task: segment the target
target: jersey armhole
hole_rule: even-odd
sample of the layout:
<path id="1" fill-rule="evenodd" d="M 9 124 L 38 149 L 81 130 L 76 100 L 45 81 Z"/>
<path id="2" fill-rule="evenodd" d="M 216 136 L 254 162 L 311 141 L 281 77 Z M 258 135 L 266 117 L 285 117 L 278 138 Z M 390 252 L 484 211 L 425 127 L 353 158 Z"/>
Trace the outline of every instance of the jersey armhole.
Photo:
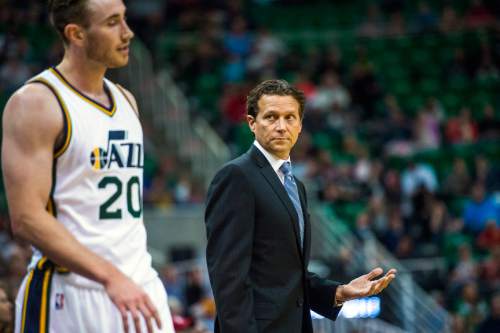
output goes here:
<path id="1" fill-rule="evenodd" d="M 67 149 L 70 143 L 72 134 L 72 128 L 71 119 L 65 103 L 53 85 L 46 80 L 42 78 L 36 78 L 29 81 L 25 84 L 38 83 L 45 85 L 48 89 L 49 88 L 56 98 L 60 107 L 61 111 L 63 115 L 63 139 L 60 144 L 54 146 L 54 159 L 56 159 L 62 155 Z"/>
<path id="2" fill-rule="evenodd" d="M 135 106 L 134 105 L 129 98 L 124 90 L 124 88 L 119 84 L 115 83 L 116 86 L 121 93 L 125 98 L 131 107 L 134 111 L 137 116 L 138 117 L 139 117 L 139 113 Z"/>

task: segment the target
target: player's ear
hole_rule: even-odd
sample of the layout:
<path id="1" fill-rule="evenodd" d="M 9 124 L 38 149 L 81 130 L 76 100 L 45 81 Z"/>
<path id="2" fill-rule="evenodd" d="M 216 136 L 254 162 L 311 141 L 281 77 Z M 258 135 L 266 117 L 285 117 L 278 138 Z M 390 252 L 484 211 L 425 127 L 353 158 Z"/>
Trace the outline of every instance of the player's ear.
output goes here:
<path id="1" fill-rule="evenodd" d="M 82 47 L 85 36 L 85 32 L 82 27 L 76 24 L 72 23 L 65 25 L 64 32 L 64 34 L 70 45 L 72 43 Z"/>

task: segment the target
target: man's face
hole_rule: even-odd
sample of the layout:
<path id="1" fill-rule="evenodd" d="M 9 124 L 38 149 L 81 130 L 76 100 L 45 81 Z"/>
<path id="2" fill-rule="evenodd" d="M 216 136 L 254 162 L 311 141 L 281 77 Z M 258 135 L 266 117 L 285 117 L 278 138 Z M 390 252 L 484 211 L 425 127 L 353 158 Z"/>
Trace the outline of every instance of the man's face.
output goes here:
<path id="1" fill-rule="evenodd" d="M 85 48 L 86 55 L 89 59 L 104 65 L 108 68 L 115 68 L 124 66 L 128 63 L 129 55 L 129 44 L 134 35 L 127 24 L 125 14 L 126 8 L 121 0 L 90 0 L 88 10 L 90 26 L 85 30 L 87 38 Z"/>
<path id="2" fill-rule="evenodd" d="M 258 102 L 258 112 L 256 117 L 251 116 L 247 116 L 247 120 L 252 132 L 254 133 L 256 139 L 262 147 L 272 154 L 281 159 L 287 159 L 293 146 L 295 145 L 302 128 L 302 124 L 299 112 L 300 105 L 294 97 L 290 96 L 268 95 L 262 95 Z"/>

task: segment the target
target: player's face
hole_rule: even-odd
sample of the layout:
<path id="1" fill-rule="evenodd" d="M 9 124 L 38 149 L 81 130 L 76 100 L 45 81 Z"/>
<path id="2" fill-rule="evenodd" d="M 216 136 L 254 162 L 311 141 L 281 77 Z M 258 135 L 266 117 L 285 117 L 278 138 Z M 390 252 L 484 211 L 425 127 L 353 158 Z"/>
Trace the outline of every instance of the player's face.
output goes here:
<path id="1" fill-rule="evenodd" d="M 256 140 L 270 153 L 282 159 L 287 159 L 293 146 L 294 146 L 302 129 L 302 125 L 299 110 L 300 106 L 297 100 L 291 96 L 267 95 L 262 95 L 258 102 L 258 112 L 256 117 L 248 116 L 247 119 L 250 127 L 255 136 Z"/>
<path id="2" fill-rule="evenodd" d="M 129 56 L 129 44 L 134 35 L 126 22 L 125 12 L 126 8 L 121 0 L 91 0 L 89 3 L 89 14 L 90 27 L 86 29 L 87 41 L 85 46 L 87 57 L 91 60 L 102 64 L 109 68 L 113 68 L 125 66 L 128 62 Z"/>

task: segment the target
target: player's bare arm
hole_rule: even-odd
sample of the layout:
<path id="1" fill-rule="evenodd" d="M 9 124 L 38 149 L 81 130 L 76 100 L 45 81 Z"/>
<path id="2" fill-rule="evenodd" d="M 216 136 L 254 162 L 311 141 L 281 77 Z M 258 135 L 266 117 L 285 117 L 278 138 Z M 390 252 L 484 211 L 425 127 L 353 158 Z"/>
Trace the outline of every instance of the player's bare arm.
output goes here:
<path id="1" fill-rule="evenodd" d="M 124 319 L 127 315 L 127 311 L 131 313 L 137 332 L 140 332 L 139 317 L 143 316 L 146 320 L 149 332 L 153 332 L 151 320 L 154 319 L 159 327 L 160 320 L 155 308 L 144 291 L 109 262 L 94 253 L 82 244 L 46 210 L 52 182 L 53 151 L 63 129 L 63 117 L 57 100 L 48 88 L 40 84 L 33 83 L 23 87 L 12 96 L 5 107 L 3 118 L 2 167 L 13 232 L 15 236 L 31 243 L 57 264 L 104 285 L 108 294 L 120 311 Z M 124 320 L 125 328 L 128 332 L 128 321 Z"/>

